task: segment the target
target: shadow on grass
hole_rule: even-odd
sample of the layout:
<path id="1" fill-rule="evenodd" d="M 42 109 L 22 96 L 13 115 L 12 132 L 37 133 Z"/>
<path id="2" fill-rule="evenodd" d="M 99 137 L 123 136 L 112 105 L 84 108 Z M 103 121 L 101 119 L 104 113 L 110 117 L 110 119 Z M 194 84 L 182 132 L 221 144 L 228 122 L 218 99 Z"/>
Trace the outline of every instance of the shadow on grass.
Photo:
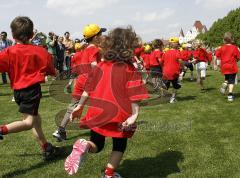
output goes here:
<path id="1" fill-rule="evenodd" d="M 205 88 L 205 91 L 211 91 L 216 90 L 216 88 L 208 87 L 210 88 Z"/>
<path id="2" fill-rule="evenodd" d="M 178 162 L 182 162 L 184 159 L 182 152 L 176 151 L 166 151 L 162 153 L 161 153 L 155 157 L 148 157 L 135 160 L 125 160 L 119 169 L 123 177 L 133 178 L 140 177 L 148 178 L 152 177 L 163 178 L 167 178 L 168 175 L 181 172 L 180 168 L 178 166 Z"/>
<path id="3" fill-rule="evenodd" d="M 177 97 L 177 100 L 181 101 L 185 101 L 194 100 L 196 99 L 196 96 L 186 96 L 182 97 Z"/>
<path id="4" fill-rule="evenodd" d="M 84 136 L 86 136 L 90 137 L 90 132 L 83 132 L 85 133 L 81 133 L 77 135 L 70 137 L 67 138 L 67 140 L 74 140 L 80 138 Z"/>
<path id="5" fill-rule="evenodd" d="M 43 161 L 31 166 L 27 168 L 21 169 L 16 170 L 3 175 L 2 178 L 10 178 L 20 176 L 22 176 L 29 172 L 33 170 L 39 169 L 46 166 L 53 164 L 64 159 L 71 153 L 72 149 L 72 145 L 67 146 L 61 147 L 60 147 L 58 151 L 58 156 L 50 161 Z M 36 154 L 31 154 L 31 155 L 35 155 Z M 19 156 L 22 157 L 22 155 Z M 30 155 L 26 155 L 29 156 L 31 156 Z"/>

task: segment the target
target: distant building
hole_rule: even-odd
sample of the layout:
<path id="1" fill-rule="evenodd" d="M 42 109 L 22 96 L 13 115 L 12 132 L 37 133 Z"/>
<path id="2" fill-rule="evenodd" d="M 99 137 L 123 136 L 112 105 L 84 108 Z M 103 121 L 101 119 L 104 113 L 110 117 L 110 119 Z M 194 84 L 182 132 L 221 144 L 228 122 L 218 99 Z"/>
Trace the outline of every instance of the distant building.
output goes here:
<path id="1" fill-rule="evenodd" d="M 207 32 L 207 30 L 206 26 L 201 23 L 201 21 L 195 21 L 195 22 L 191 30 L 187 31 L 188 32 L 184 35 L 183 29 L 181 28 L 179 35 L 179 42 L 181 43 L 185 43 L 189 42 L 193 40 L 197 37 L 198 34 Z"/>

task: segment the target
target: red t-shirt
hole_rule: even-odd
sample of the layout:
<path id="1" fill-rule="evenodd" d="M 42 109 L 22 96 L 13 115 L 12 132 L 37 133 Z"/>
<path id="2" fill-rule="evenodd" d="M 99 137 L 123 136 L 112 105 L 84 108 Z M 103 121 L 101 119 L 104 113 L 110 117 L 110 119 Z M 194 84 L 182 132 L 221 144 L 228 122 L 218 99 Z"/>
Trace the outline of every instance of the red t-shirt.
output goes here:
<path id="1" fill-rule="evenodd" d="M 135 131 L 122 131 L 119 126 L 130 117 L 132 113 L 131 104 L 133 102 L 139 101 L 148 98 L 149 96 L 147 91 L 143 84 L 141 76 L 134 67 L 126 64 L 118 62 L 114 63 L 110 61 L 106 61 L 104 62 L 100 62 L 90 75 L 88 81 L 86 82 L 85 89 L 89 94 L 89 104 L 86 116 L 82 119 L 80 123 L 80 127 L 84 125 L 98 133 L 105 136 L 112 137 L 124 138 L 131 137 Z"/>
<path id="2" fill-rule="evenodd" d="M 98 47 L 91 45 L 90 45 L 82 51 L 75 54 L 73 58 L 74 64 L 73 72 L 78 74 L 78 76 L 72 93 L 72 97 L 78 99 L 81 97 L 85 83 L 87 79 L 88 75 L 91 71 L 93 67 L 91 65 L 92 62 L 100 62 L 101 59 L 100 50 Z"/>
<path id="3" fill-rule="evenodd" d="M 48 53 L 46 49 L 34 45 L 26 44 L 17 44 L 7 48 L 0 53 L 0 72 L 7 72 L 11 81 L 11 85 L 12 89 L 17 90 L 23 89 L 31 86 L 37 83 L 45 83 L 45 75 L 55 75 L 55 70 L 54 68 L 52 56 Z"/>
<path id="4" fill-rule="evenodd" d="M 191 60 L 192 54 L 193 53 L 189 50 L 182 50 L 181 53 L 181 58 L 183 61 L 187 61 Z"/>
<path id="5" fill-rule="evenodd" d="M 181 68 L 180 67 L 179 59 L 181 59 L 181 54 L 179 50 L 173 49 L 171 49 L 169 50 L 163 54 L 162 58 L 161 62 L 162 61 L 163 79 L 166 80 L 173 80 L 178 78 L 180 73 Z"/>
<path id="6" fill-rule="evenodd" d="M 144 47 L 138 47 L 140 48 L 135 48 L 134 51 L 134 55 L 138 57 L 142 56 L 140 55 L 144 53 Z"/>
<path id="7" fill-rule="evenodd" d="M 238 72 L 238 69 L 237 60 L 240 60 L 240 52 L 236 45 L 227 44 L 225 45 L 224 45 L 216 51 L 216 55 L 221 61 L 221 70 L 222 74 L 234 74 Z"/>
<path id="8" fill-rule="evenodd" d="M 196 63 L 203 62 L 208 62 L 209 58 L 208 54 L 206 50 L 202 48 L 200 48 L 196 49 L 193 53 L 193 57 L 197 60 Z"/>
<path id="9" fill-rule="evenodd" d="M 90 63 L 97 61 L 95 62 L 100 62 L 101 58 L 100 53 L 99 54 L 100 49 L 97 47 L 93 45 L 89 45 L 88 47 L 83 50 L 80 51 L 76 53 L 75 54 L 72 59 L 71 62 L 71 67 L 74 71 L 76 69 L 73 69 L 82 64 L 92 64 Z"/>
<path id="10" fill-rule="evenodd" d="M 213 54 L 210 50 L 208 53 L 208 59 L 209 63 L 211 63 L 213 58 Z"/>
<path id="11" fill-rule="evenodd" d="M 150 67 L 150 60 L 151 54 L 149 53 L 143 53 L 141 56 L 141 57 L 143 60 L 143 64 L 145 68 L 145 69 L 149 69 Z"/>
<path id="12" fill-rule="evenodd" d="M 164 53 L 159 50 L 155 50 L 153 51 L 152 52 L 150 58 L 150 67 L 159 66 L 160 66 L 160 61 L 162 57 L 163 54 Z"/>

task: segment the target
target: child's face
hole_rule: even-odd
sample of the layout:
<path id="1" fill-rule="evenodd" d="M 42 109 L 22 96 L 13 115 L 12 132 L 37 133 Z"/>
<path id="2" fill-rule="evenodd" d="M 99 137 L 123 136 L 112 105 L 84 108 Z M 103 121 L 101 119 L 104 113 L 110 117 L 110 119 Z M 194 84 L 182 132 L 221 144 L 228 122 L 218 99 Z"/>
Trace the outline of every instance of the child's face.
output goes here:
<path id="1" fill-rule="evenodd" d="M 63 42 L 63 37 L 59 37 L 58 41 L 61 43 Z"/>

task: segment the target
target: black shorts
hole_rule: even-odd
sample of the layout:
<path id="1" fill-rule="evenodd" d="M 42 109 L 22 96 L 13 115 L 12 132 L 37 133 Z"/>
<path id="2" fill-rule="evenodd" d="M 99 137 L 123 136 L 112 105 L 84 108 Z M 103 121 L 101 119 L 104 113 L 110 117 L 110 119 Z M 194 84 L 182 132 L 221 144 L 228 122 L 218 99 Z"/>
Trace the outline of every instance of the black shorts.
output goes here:
<path id="1" fill-rule="evenodd" d="M 150 71 L 151 77 L 162 77 L 162 70 L 160 66 L 152 66 L 151 68 L 150 66 Z"/>
<path id="2" fill-rule="evenodd" d="M 173 80 L 168 80 L 164 81 L 165 86 L 166 84 L 167 89 L 169 89 L 171 82 L 173 87 L 175 89 L 180 89 L 181 88 L 181 84 L 178 82 L 178 78 Z"/>
<path id="3" fill-rule="evenodd" d="M 193 64 L 187 61 L 185 61 L 184 64 L 186 67 L 190 69 L 190 71 L 193 71 L 193 69 L 194 71 Z"/>
<path id="4" fill-rule="evenodd" d="M 228 84 L 235 84 L 236 76 L 236 74 L 225 74 L 225 81 L 228 81 Z"/>
<path id="5" fill-rule="evenodd" d="M 33 85 L 27 88 L 19 90 L 14 90 L 14 95 L 15 101 L 19 106 L 19 112 L 21 113 L 33 115 L 38 115 L 38 111 L 41 97 L 42 97 L 41 89 L 41 85 L 39 83 L 34 85 Z"/>
<path id="6" fill-rule="evenodd" d="M 96 152 L 100 152 L 104 147 L 105 143 L 105 136 L 102 135 L 97 133 L 92 130 L 91 131 L 90 141 L 94 143 L 97 147 L 98 151 Z M 126 149 L 127 143 L 127 138 L 112 138 L 113 145 L 112 150 L 112 151 L 116 151 L 124 153 Z"/>

